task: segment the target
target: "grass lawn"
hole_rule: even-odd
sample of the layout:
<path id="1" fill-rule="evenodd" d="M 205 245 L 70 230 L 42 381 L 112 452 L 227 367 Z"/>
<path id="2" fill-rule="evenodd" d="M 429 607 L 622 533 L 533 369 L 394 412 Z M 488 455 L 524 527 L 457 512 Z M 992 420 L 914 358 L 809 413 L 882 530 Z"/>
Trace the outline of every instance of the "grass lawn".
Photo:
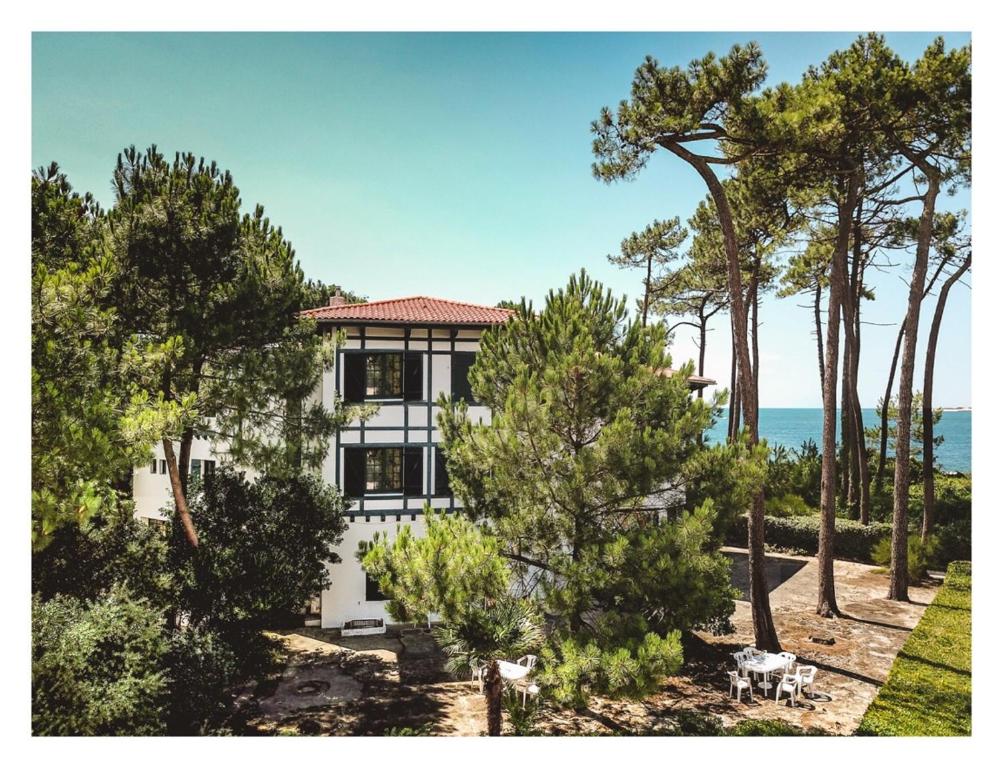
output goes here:
<path id="1" fill-rule="evenodd" d="M 970 563 L 956 562 L 949 566 L 944 584 L 896 658 L 887 681 L 868 709 L 858 729 L 860 735 L 954 736 L 971 735 L 971 580 Z"/>

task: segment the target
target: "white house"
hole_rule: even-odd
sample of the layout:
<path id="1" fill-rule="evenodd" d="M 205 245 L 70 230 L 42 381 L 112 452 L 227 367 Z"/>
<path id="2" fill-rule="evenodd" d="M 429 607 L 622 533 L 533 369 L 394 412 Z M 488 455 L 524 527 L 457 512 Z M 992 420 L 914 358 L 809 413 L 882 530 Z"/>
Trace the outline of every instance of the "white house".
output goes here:
<path id="1" fill-rule="evenodd" d="M 365 422 L 354 421 L 338 431 L 322 471 L 324 479 L 341 488 L 348 502 L 348 528 L 339 549 L 341 563 L 329 565 L 332 586 L 320 596 L 322 627 L 338 627 L 350 620 L 378 618 L 388 620 L 381 594 L 354 557 L 360 541 L 371 539 L 378 530 L 394 534 L 399 524 L 409 524 L 419 536 L 424 528 L 422 513 L 426 503 L 435 509 L 454 510 L 458 504 L 449 487 L 437 424 L 439 394 L 468 401 L 471 419 L 489 419 L 488 409 L 473 402 L 467 374 L 478 350 L 482 331 L 509 318 L 509 310 L 420 296 L 358 304 L 345 304 L 341 296 L 334 296 L 328 306 L 303 312 L 316 320 L 323 334 L 345 333 L 345 342 L 337 350 L 334 368 L 325 373 L 318 396 L 329 407 L 338 393 L 346 403 L 378 403 L 379 413 Z"/>
<path id="2" fill-rule="evenodd" d="M 318 599 L 321 627 L 342 627 L 346 622 L 373 619 L 389 620 L 382 595 L 354 557 L 359 543 L 383 531 L 393 536 L 399 525 L 410 525 L 417 536 L 424 532 L 423 510 L 426 504 L 437 510 L 456 510 L 459 502 L 450 490 L 437 424 L 439 395 L 468 401 L 470 419 L 487 422 L 491 412 L 473 400 L 467 374 L 479 349 L 480 335 L 489 327 L 506 322 L 511 310 L 421 296 L 348 305 L 341 296 L 333 296 L 328 306 L 304 311 L 325 335 L 344 333 L 344 343 L 336 348 L 334 366 L 325 372 L 315 398 L 330 408 L 339 394 L 345 403 L 378 403 L 378 414 L 362 423 L 357 420 L 342 427 L 335 436 L 322 469 L 323 479 L 340 488 L 346 498 L 348 526 L 338 550 L 341 562 L 328 565 L 331 585 Z M 159 509 L 170 502 L 170 490 L 158 456 L 153 466 L 136 470 L 137 514 L 162 519 Z M 202 471 L 212 471 L 210 445 L 196 442 L 191 455 Z M 713 381 L 694 377 L 690 384 L 695 390 Z"/>

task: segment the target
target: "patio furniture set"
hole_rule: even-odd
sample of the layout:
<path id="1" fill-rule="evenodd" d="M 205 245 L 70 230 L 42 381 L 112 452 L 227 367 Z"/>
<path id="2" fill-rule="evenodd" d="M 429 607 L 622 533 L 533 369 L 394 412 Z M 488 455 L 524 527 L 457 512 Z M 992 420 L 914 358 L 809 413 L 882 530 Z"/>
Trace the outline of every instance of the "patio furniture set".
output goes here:
<path id="1" fill-rule="evenodd" d="M 771 688 L 776 688 L 775 700 L 778 704 L 781 696 L 786 693 L 791 706 L 797 706 L 797 700 L 807 694 L 814 698 L 814 681 L 817 671 L 816 666 L 796 665 L 797 657 L 790 652 L 768 653 L 750 646 L 733 654 L 737 669 L 729 672 L 729 697 L 734 694 L 740 702 L 743 691 L 748 690 L 750 702 L 754 702 L 753 687 L 758 687 L 762 689 L 764 697 L 768 696 Z M 757 676 L 759 681 L 754 683 L 753 676 Z"/>
<path id="2" fill-rule="evenodd" d="M 527 696 L 537 696 L 540 691 L 540 687 L 529 679 L 538 657 L 530 654 L 521 657 L 514 663 L 506 660 L 498 659 L 499 670 L 504 685 L 523 691 L 522 703 L 525 708 L 527 701 Z M 483 694 L 484 676 L 487 669 L 486 664 L 478 667 L 472 667 L 472 680 L 476 680 L 479 685 L 479 689 Z"/>

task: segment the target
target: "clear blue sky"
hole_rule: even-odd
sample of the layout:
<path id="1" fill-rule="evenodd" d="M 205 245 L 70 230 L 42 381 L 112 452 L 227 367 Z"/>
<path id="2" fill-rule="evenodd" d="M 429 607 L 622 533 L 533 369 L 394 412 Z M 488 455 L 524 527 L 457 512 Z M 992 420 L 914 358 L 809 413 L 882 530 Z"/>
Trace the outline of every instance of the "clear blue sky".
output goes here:
<path id="1" fill-rule="evenodd" d="M 657 157 L 635 182 L 607 186 L 592 179 L 589 125 L 601 108 L 627 96 L 634 69 L 649 52 L 666 64 L 684 64 L 710 50 L 723 54 L 732 43 L 758 40 L 770 65 L 769 82 L 798 79 L 806 67 L 853 40 L 853 33 L 469 34 L 34 34 L 32 167 L 58 160 L 77 189 L 92 191 L 105 206 L 111 203 L 110 178 L 117 151 L 130 144 L 196 152 L 231 170 L 248 208 L 259 202 L 292 242 L 307 276 L 342 284 L 373 299 L 421 293 L 488 304 L 524 295 L 537 301 L 582 266 L 619 293 L 637 297 L 639 275 L 610 267 L 605 258 L 624 236 L 659 217 L 688 217 L 706 192 L 692 170 L 669 157 Z M 769 299 L 761 314 L 761 402 L 764 407 L 819 405 L 820 398 L 810 314 L 793 299 Z M 949 303 L 939 346 L 935 401 L 946 406 L 970 404 L 970 304 L 968 288 L 958 285 Z M 860 381 L 861 401 L 868 407 L 882 393 L 896 328 L 866 327 Z M 906 266 L 872 277 L 879 298 L 864 308 L 864 320 L 898 324 L 904 309 Z M 711 337 L 706 372 L 725 383 L 729 375 L 728 325 L 722 318 Z M 933 37 L 932 32 L 888 35 L 899 54 L 914 59 Z M 672 349 L 677 360 L 693 357 L 695 346 L 683 332 Z M 967 44 L 969 35 L 948 34 L 949 46 Z M 948 204 L 968 208 L 967 191 Z"/>

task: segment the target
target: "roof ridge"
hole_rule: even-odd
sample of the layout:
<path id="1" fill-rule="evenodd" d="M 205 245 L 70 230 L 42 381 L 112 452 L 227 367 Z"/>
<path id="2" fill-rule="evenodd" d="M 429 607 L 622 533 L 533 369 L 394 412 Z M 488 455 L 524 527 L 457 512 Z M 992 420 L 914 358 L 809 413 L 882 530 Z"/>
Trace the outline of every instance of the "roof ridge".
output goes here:
<path id="1" fill-rule="evenodd" d="M 336 308 L 340 309 L 346 308 L 381 305 L 422 299 L 462 306 L 513 313 L 513 310 L 499 307 L 425 295 L 412 295 L 410 296 L 400 297 L 364 302 L 347 303 L 335 305 L 329 305 L 306 309 L 301 312 L 314 312 Z"/>

